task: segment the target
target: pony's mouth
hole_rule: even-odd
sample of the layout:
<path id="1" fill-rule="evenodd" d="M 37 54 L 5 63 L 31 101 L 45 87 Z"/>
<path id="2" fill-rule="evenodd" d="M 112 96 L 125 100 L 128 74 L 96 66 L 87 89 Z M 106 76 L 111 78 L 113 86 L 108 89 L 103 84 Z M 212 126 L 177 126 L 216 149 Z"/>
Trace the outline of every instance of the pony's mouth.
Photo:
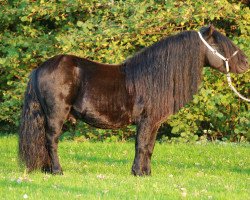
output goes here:
<path id="1" fill-rule="evenodd" d="M 239 66 L 237 66 L 236 69 L 236 73 L 240 74 L 248 72 L 250 68 L 248 64 L 247 67 L 243 66 L 245 67 Z"/>

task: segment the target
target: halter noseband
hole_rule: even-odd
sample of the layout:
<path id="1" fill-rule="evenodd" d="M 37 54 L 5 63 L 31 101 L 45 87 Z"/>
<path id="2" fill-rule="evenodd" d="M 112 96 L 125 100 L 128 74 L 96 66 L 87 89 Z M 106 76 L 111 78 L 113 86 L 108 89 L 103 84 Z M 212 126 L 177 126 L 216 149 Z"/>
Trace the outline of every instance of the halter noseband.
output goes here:
<path id="1" fill-rule="evenodd" d="M 206 40 L 202 37 L 202 35 L 198 30 L 198 34 L 201 40 L 210 51 L 214 53 L 213 54 L 217 56 L 222 59 L 225 63 L 226 69 L 227 75 L 226 73 L 228 83 L 230 88 L 242 99 L 248 102 L 250 102 L 250 99 L 247 98 L 241 95 L 235 88 L 232 84 L 229 68 L 229 60 L 233 57 L 238 53 L 238 50 L 233 53 L 229 58 L 226 58 L 222 55 L 216 50 L 208 44 Z"/>
<path id="2" fill-rule="evenodd" d="M 233 53 L 231 57 L 227 58 L 226 58 L 222 55 L 216 50 L 210 46 L 207 42 L 202 36 L 200 32 L 198 32 L 200 38 L 205 45 L 209 50 L 213 52 L 213 54 L 217 56 L 223 60 L 224 60 L 226 66 L 226 70 L 228 74 L 229 72 L 229 63 L 228 63 L 231 58 L 235 56 L 238 52 L 238 50 Z"/>

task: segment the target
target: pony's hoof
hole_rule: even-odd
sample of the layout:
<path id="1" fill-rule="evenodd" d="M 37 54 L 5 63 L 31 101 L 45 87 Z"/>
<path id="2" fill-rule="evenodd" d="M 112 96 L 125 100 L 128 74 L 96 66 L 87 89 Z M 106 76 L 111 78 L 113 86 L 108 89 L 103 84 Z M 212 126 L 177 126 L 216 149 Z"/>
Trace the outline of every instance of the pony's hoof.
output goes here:
<path id="1" fill-rule="evenodd" d="M 41 171 L 46 174 L 51 174 L 52 173 L 52 169 L 51 166 L 46 166 L 42 167 Z"/>
<path id="2" fill-rule="evenodd" d="M 52 167 L 50 166 L 46 166 L 48 167 L 43 167 L 42 169 L 42 173 L 43 172 L 47 174 L 58 175 L 63 175 L 63 172 L 61 168 L 59 169 L 52 169 Z"/>
<path id="3" fill-rule="evenodd" d="M 63 175 L 63 171 L 57 170 L 58 171 L 54 171 L 53 170 L 52 175 Z"/>
<path id="4" fill-rule="evenodd" d="M 52 169 L 52 175 L 63 175 L 63 173 L 62 169 Z"/>
<path id="5" fill-rule="evenodd" d="M 131 173 L 135 176 L 146 176 L 151 175 L 151 171 L 150 168 L 147 168 L 141 169 L 134 166 L 132 168 L 132 172 Z"/>

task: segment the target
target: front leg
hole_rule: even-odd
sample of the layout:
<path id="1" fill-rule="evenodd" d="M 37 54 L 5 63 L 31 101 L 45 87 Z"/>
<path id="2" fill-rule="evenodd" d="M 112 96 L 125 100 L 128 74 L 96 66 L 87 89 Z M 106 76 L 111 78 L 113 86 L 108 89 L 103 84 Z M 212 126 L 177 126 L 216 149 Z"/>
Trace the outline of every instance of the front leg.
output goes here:
<path id="1" fill-rule="evenodd" d="M 154 123 L 150 123 L 147 121 L 148 122 L 143 122 L 138 124 L 137 131 L 135 146 L 135 155 L 134 162 L 132 168 L 132 173 L 136 176 L 150 175 L 151 173 L 151 168 L 150 164 L 151 162 L 151 158 L 153 151 L 155 143 L 157 132 L 159 125 L 158 125 Z"/>

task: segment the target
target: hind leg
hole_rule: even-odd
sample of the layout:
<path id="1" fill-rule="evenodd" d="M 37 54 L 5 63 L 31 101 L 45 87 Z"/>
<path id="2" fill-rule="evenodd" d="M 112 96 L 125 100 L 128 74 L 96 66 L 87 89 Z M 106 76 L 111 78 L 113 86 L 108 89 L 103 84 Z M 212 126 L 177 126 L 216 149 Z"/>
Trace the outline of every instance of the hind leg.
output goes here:
<path id="1" fill-rule="evenodd" d="M 44 170 L 53 174 L 63 174 L 61 166 L 59 161 L 58 154 L 58 143 L 64 121 L 66 120 L 69 113 L 69 106 L 65 105 L 64 106 L 62 102 L 59 104 L 55 104 L 51 113 L 47 117 L 47 126 L 46 131 L 47 147 L 48 151 L 51 162 L 51 166 L 44 166 Z"/>
<path id="2" fill-rule="evenodd" d="M 78 81 L 79 69 L 75 62 L 74 57 L 68 56 L 56 56 L 46 62 L 40 66 L 37 77 L 38 87 L 37 91 L 38 96 L 40 96 L 39 100 L 42 107 L 46 116 L 46 146 L 48 151 L 50 162 L 44 164 L 44 171 L 49 170 L 54 174 L 62 174 L 62 170 L 59 162 L 58 153 L 58 141 L 62 128 L 64 122 L 67 118 L 69 114 L 72 104 L 75 101 L 78 90 L 79 79 Z"/>

